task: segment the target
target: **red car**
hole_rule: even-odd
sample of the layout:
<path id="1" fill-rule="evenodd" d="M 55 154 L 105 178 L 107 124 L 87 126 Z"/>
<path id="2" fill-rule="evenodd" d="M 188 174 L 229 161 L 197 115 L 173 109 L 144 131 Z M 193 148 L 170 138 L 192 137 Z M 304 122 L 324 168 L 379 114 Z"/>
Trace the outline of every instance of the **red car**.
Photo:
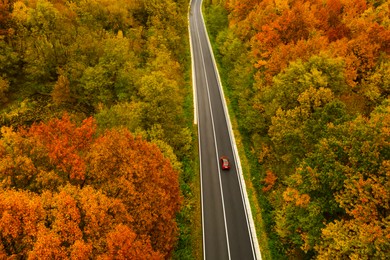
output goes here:
<path id="1" fill-rule="evenodd" d="M 224 156 L 223 156 L 221 157 L 220 158 L 220 162 L 222 170 L 229 170 L 230 168 L 230 163 L 228 157 Z"/>

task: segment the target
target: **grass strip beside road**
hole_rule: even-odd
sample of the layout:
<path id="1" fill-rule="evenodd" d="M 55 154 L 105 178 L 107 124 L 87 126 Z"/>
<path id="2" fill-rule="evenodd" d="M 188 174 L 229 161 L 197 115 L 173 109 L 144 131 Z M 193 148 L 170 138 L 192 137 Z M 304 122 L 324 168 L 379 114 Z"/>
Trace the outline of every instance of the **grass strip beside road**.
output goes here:
<path id="1" fill-rule="evenodd" d="M 262 259 L 268 260 L 272 259 L 272 254 L 268 243 L 269 239 L 268 235 L 266 231 L 266 226 L 263 219 L 262 208 L 258 199 L 259 197 L 254 186 L 253 181 L 259 181 L 259 179 L 253 176 L 259 175 L 256 171 L 260 170 L 256 159 L 252 154 L 248 146 L 245 141 L 245 137 L 241 135 L 239 130 L 240 128 L 237 121 L 237 116 L 235 112 L 234 104 L 231 100 L 232 95 L 230 91 L 229 85 L 226 80 L 228 77 L 228 72 L 223 68 L 220 56 L 218 54 L 217 47 L 215 41 L 216 35 L 209 35 L 209 36 L 217 64 L 218 70 L 220 74 L 221 82 L 225 96 L 233 131 L 234 134 L 243 172 L 249 200 L 253 216 L 260 249 L 261 251 Z M 207 27 L 213 26 L 214 17 L 210 16 L 207 7 L 203 12 L 206 22 Z"/>

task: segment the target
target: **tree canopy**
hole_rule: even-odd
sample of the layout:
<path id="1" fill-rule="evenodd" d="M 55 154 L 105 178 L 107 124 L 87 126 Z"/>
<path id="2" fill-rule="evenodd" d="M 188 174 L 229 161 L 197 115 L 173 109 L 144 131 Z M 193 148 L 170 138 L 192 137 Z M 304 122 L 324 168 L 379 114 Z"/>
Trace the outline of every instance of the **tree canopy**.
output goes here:
<path id="1" fill-rule="evenodd" d="M 192 140 L 192 130 L 188 128 L 187 117 L 184 113 L 185 100 L 192 92 L 185 76 L 187 60 L 187 38 L 181 37 L 187 33 L 186 19 L 189 1 L 112 0 L 0 0 L 0 126 L 2 130 L 0 137 L 0 216 L 1 220 L 0 243 L 0 258 L 8 257 L 42 259 L 49 258 L 100 259 L 159 259 L 171 257 L 180 235 L 176 219 L 182 200 L 179 183 L 183 169 L 183 161 L 189 157 Z"/>
<path id="2" fill-rule="evenodd" d="M 385 258 L 390 250 L 389 235 L 389 184 L 388 163 L 390 159 L 387 121 L 389 114 L 389 51 L 390 30 L 388 1 L 314 0 L 247 0 L 243 1 L 227 0 L 223 1 L 206 1 L 208 8 L 208 22 L 218 28 L 211 31 L 222 68 L 240 129 L 245 137 L 248 149 L 257 160 L 252 176 L 260 204 L 265 205 L 264 212 L 274 258 L 284 257 L 304 259 L 342 259 L 346 258 L 367 259 Z M 229 19 L 225 25 L 215 19 L 224 14 Z"/>
<path id="3" fill-rule="evenodd" d="M 3 127 L 0 142 L 0 214 L 1 218 L 0 235 L 0 252 L 4 256 L 30 257 L 34 259 L 49 258 L 101 258 L 121 257 L 125 259 L 133 257 L 160 259 L 170 255 L 177 239 L 176 215 L 179 209 L 181 199 L 178 180 L 178 173 L 155 145 L 135 137 L 127 130 L 108 130 L 100 135 L 96 135 L 96 125 L 92 118 L 85 119 L 81 125 L 74 124 L 65 114 L 62 119 L 54 119 L 46 123 L 35 124 L 30 127 L 16 131 L 11 128 Z"/>

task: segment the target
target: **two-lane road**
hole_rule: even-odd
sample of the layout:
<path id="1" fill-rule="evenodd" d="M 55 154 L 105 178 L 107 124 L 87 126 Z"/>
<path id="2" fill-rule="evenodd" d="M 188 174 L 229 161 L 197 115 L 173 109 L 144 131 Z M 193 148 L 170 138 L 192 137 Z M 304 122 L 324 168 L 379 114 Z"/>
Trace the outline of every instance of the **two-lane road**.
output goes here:
<path id="1" fill-rule="evenodd" d="M 190 10 L 190 33 L 193 69 L 193 79 L 196 103 L 196 119 L 198 124 L 202 204 L 203 247 L 204 259 L 257 259 L 262 257 L 256 251 L 257 242 L 249 224 L 250 220 L 247 213 L 248 209 L 240 181 L 240 172 L 237 163 L 238 156 L 234 149 L 226 113 L 226 108 L 223 98 L 222 92 L 205 28 L 201 12 L 201 0 L 192 0 Z M 222 171 L 219 165 L 219 158 L 224 155 L 230 157 L 231 167 L 230 171 Z"/>

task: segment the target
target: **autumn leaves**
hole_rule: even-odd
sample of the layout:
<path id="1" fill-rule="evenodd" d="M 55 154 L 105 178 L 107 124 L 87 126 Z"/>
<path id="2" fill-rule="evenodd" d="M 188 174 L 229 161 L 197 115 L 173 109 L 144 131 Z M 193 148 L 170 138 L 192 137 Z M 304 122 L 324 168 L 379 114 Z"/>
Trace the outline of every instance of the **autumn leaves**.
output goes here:
<path id="1" fill-rule="evenodd" d="M 229 21 L 213 32 L 231 96 L 240 127 L 253 154 L 257 158 L 259 170 L 252 173 L 263 209 L 264 218 L 268 221 L 268 233 L 270 240 L 270 255 L 278 259 L 287 256 L 293 258 L 341 259 L 346 258 L 367 259 L 384 259 L 390 250 L 389 235 L 389 186 L 388 163 L 390 159 L 388 127 L 389 109 L 388 91 L 390 70 L 389 55 L 389 43 L 390 37 L 388 1 L 314 0 L 239 0 L 222 1 L 211 1 L 210 14 L 216 12 L 222 16 L 227 10 Z M 210 23 L 219 24 L 210 17 Z"/>
<path id="2" fill-rule="evenodd" d="M 68 258 L 77 259 L 159 259 L 171 256 L 179 235 L 176 218 L 181 202 L 179 176 L 183 169 L 181 164 L 191 149 L 192 133 L 187 127 L 183 109 L 184 100 L 188 90 L 184 78 L 184 68 L 177 60 L 186 61 L 184 38 L 187 28 L 185 23 L 187 8 L 187 1 L 151 1 L 103 0 L 74 1 L 58 0 L 32 0 L 26 1 L 0 0 L 0 121 L 2 128 L 0 143 L 0 258 L 9 257 L 40 259 Z"/>
<path id="3" fill-rule="evenodd" d="M 77 127 L 66 114 L 62 119 L 55 119 L 47 123 L 34 124 L 31 128 L 18 131 L 8 128 L 3 128 L 3 137 L 0 142 L 0 173 L 1 186 L 0 201 L 0 234 L 1 242 L 0 253 L 3 257 L 12 255 L 34 259 L 51 258 L 63 259 L 68 258 L 77 259 L 94 258 L 111 259 L 117 257 L 124 259 L 164 258 L 171 253 L 177 237 L 177 230 L 175 216 L 179 209 L 180 200 L 178 180 L 178 174 L 156 146 L 133 136 L 128 130 L 112 130 L 96 137 L 94 120 L 90 117 Z"/>

